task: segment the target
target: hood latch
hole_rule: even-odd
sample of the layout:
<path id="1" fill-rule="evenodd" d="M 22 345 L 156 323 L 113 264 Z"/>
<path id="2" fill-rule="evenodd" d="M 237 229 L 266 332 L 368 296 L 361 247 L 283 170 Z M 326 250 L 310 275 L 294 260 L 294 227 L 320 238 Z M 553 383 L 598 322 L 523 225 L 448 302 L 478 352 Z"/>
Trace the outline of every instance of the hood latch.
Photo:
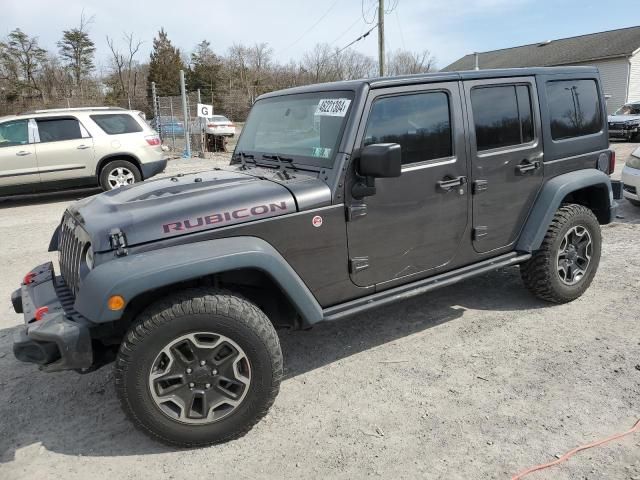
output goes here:
<path id="1" fill-rule="evenodd" d="M 128 254 L 126 239 L 125 234 L 118 228 L 111 230 L 109 235 L 111 248 L 116 251 L 116 256 L 120 257 L 125 256 Z"/>

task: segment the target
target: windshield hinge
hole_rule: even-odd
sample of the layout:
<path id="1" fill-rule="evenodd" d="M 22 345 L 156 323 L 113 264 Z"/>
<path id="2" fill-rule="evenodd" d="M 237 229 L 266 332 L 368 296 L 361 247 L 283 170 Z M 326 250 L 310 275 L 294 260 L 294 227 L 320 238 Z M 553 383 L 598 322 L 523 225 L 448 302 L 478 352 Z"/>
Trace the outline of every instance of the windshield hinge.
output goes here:
<path id="1" fill-rule="evenodd" d="M 352 221 L 367 215 L 367 208 L 366 204 L 354 204 L 346 208 L 346 221 Z"/>
<path id="2" fill-rule="evenodd" d="M 128 254 L 126 239 L 125 235 L 120 229 L 116 228 L 111 230 L 109 235 L 111 248 L 116 251 L 116 256 L 120 257 L 125 256 Z"/>

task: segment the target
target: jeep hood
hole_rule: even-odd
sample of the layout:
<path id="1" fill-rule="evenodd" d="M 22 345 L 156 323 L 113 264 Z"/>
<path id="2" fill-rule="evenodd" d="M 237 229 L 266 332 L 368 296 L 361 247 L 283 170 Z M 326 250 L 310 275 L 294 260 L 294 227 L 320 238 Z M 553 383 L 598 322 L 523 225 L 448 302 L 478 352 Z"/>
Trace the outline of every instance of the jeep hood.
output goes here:
<path id="1" fill-rule="evenodd" d="M 111 250 L 110 235 L 122 232 L 128 246 L 159 240 L 181 235 L 274 217 L 330 204 L 331 196 L 328 186 L 314 175 L 296 173 L 291 175 L 272 169 L 255 168 L 243 170 L 230 168 L 156 179 L 121 188 L 81 200 L 71 205 L 68 209 L 89 235 L 95 252 Z"/>
<path id="2" fill-rule="evenodd" d="M 640 121 L 640 115 L 609 115 L 608 118 L 608 122 L 621 123 L 631 121 Z"/>

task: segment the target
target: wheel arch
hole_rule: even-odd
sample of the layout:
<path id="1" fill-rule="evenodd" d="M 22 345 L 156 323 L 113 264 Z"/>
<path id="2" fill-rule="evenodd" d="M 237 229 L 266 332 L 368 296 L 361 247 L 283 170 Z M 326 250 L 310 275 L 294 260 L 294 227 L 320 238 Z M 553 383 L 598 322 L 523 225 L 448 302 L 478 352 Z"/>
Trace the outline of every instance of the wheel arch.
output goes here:
<path id="1" fill-rule="evenodd" d="M 524 252 L 531 252 L 539 248 L 556 211 L 564 203 L 574 203 L 582 205 L 592 210 L 601 224 L 607 224 L 611 222 L 615 209 L 611 184 L 609 176 L 599 170 L 591 169 L 585 169 L 563 174 L 548 180 L 542 189 L 536 200 L 516 245 L 516 250 Z"/>
<path id="2" fill-rule="evenodd" d="M 111 161 L 119 160 L 123 160 L 128 161 L 134 164 L 138 169 L 142 176 L 142 164 L 137 156 L 129 152 L 120 152 L 116 153 L 111 153 L 102 157 L 97 163 L 95 174 L 99 179 L 101 172 L 105 165 Z"/>
<path id="3" fill-rule="evenodd" d="M 131 316 L 166 293 L 198 284 L 232 289 L 258 304 L 272 300 L 276 303 L 266 308 L 272 310 L 288 306 L 299 316 L 303 326 L 311 325 L 323 319 L 322 308 L 306 285 L 288 263 L 270 244 L 256 237 L 234 237 L 163 248 L 115 259 L 98 266 L 86 276 L 76 297 L 75 308 L 81 314 L 96 323 L 112 322 Z M 107 308 L 107 299 L 113 295 L 122 295 L 128 304 L 126 310 L 114 312 Z M 295 325 L 295 320 L 291 319 L 286 322 Z"/>

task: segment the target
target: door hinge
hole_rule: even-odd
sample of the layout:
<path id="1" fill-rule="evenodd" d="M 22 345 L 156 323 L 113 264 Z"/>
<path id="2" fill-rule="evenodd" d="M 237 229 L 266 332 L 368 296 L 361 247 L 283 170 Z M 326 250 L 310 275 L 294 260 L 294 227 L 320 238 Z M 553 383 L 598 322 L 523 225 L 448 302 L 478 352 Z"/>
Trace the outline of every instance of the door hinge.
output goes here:
<path id="1" fill-rule="evenodd" d="M 116 250 L 116 256 L 120 257 L 128 254 L 126 239 L 125 235 L 120 229 L 116 228 L 116 229 L 111 230 L 109 235 L 111 248 Z"/>
<path id="2" fill-rule="evenodd" d="M 486 180 L 475 180 L 473 183 L 473 194 L 477 194 L 481 192 L 486 191 L 488 188 L 488 181 Z"/>
<path id="3" fill-rule="evenodd" d="M 473 239 L 475 240 L 479 240 L 488 235 L 488 227 L 486 226 L 478 226 L 473 229 Z"/>
<path id="4" fill-rule="evenodd" d="M 346 221 L 352 221 L 367 215 L 367 206 L 364 204 L 357 204 L 346 207 Z"/>
<path id="5" fill-rule="evenodd" d="M 349 270 L 351 274 L 355 274 L 360 272 L 368 268 L 369 268 L 369 257 L 355 257 L 349 259 Z"/>

